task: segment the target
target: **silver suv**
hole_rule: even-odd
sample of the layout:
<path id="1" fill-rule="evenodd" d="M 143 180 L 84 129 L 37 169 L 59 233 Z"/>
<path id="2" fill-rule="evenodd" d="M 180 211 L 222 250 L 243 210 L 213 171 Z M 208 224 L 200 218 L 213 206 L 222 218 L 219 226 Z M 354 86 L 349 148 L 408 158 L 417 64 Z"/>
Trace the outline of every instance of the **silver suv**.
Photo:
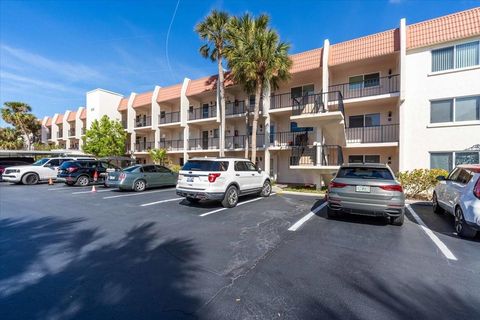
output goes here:
<path id="1" fill-rule="evenodd" d="M 330 183 L 328 189 L 328 216 L 333 217 L 342 212 L 351 214 L 388 217 L 392 225 L 402 225 L 404 221 L 404 208 L 405 198 L 401 184 L 396 180 L 394 175 L 390 168 L 384 164 L 345 164 L 340 167 L 335 177 Z"/>
<path id="2" fill-rule="evenodd" d="M 269 177 L 266 173 L 259 169 L 250 160 L 239 158 L 193 158 L 186 163 L 182 168 L 179 173 L 176 189 L 177 195 L 184 197 L 191 202 L 197 202 L 201 200 L 220 200 L 223 206 L 229 208 L 237 206 L 239 196 L 250 194 L 258 194 L 264 197 L 268 197 L 271 192 L 271 182 Z"/>

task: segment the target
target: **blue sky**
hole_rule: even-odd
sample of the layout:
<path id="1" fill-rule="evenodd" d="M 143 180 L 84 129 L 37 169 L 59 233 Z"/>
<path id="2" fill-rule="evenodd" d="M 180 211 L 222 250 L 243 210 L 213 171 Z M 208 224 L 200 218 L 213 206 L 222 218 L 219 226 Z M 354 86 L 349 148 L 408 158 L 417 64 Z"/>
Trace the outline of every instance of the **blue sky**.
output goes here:
<path id="1" fill-rule="evenodd" d="M 99 87 L 127 95 L 131 92 L 142 92 L 152 90 L 155 85 L 165 86 L 177 83 L 188 77 L 192 79 L 215 73 L 216 65 L 197 54 L 201 42 L 193 30 L 195 25 L 212 9 L 222 9 L 236 15 L 248 11 L 254 13 L 268 13 L 274 26 L 283 40 L 291 43 L 291 54 L 322 46 L 324 39 L 328 38 L 331 44 L 397 27 L 401 18 L 405 17 L 408 24 L 479 6 L 480 0 L 470 1 L 415 1 L 411 0 L 359 1 L 300 1 L 284 0 L 230 1 L 224 0 L 210 1 L 180 0 L 174 17 L 177 0 L 167 1 L 109 1 L 105 0 L 91 1 L 18 1 L 0 0 L 0 102 L 11 101 L 29 102 L 37 116 L 41 117 L 70 109 L 74 110 L 85 104 L 85 92 Z"/>

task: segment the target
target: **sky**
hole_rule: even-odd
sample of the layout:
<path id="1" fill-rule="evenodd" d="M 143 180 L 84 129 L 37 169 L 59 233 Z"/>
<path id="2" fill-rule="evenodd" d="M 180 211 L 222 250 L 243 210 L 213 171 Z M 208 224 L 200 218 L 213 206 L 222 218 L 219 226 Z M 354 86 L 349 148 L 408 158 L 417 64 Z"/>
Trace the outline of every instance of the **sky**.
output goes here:
<path id="1" fill-rule="evenodd" d="M 154 1 L 102 0 L 92 1 L 58 0 L 42 1 L 0 0 L 0 103 L 11 101 L 25 102 L 32 106 L 34 114 L 39 117 L 48 116 L 85 106 L 85 93 L 98 87 L 125 95 L 153 90 L 155 85 L 166 86 L 181 82 L 186 77 L 193 79 L 216 73 L 216 64 L 200 56 L 197 49 L 203 44 L 194 31 L 195 24 L 199 22 L 213 9 L 224 10 L 235 16 L 248 11 L 253 14 L 266 13 L 271 16 L 271 24 L 279 33 L 282 40 L 291 43 L 291 54 L 323 46 L 324 39 L 329 39 L 331 44 L 398 27 L 401 18 L 405 18 L 409 24 L 480 6 L 480 0 L 427 1 L 399 0 L 314 1 L 270 0 L 235 1 L 161 0 Z"/>

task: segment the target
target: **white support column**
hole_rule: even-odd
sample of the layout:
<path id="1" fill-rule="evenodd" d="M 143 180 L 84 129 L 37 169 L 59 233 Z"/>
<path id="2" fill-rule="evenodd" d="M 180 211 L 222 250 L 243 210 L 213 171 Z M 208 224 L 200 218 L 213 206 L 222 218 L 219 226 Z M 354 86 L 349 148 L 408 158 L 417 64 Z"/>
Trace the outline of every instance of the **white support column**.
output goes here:
<path id="1" fill-rule="evenodd" d="M 188 156 L 189 134 L 189 127 L 187 123 L 188 117 L 188 112 L 190 103 L 186 93 L 189 85 L 190 79 L 185 78 L 183 82 L 181 90 L 180 103 L 180 118 L 181 126 L 184 130 L 183 137 L 183 141 L 184 145 L 183 150 L 183 154 L 184 162 L 188 161 L 189 154 Z"/>
<path id="2" fill-rule="evenodd" d="M 158 148 L 160 144 L 160 129 L 158 125 L 159 123 L 160 108 L 161 108 L 157 101 L 158 94 L 161 87 L 156 85 L 152 95 L 151 102 L 152 129 L 154 130 L 154 140 L 155 148 Z"/>
<path id="3" fill-rule="evenodd" d="M 322 93 L 325 93 L 329 91 L 329 65 L 328 67 L 329 56 L 330 44 L 328 39 L 325 39 L 324 42 L 322 58 Z M 328 94 L 322 94 L 322 97 L 325 109 L 328 110 Z"/>
<path id="4" fill-rule="evenodd" d="M 52 143 L 55 145 L 59 144 L 58 143 L 57 134 L 59 130 L 58 129 L 58 125 L 57 127 L 56 121 L 59 115 L 60 114 L 55 114 L 52 119 L 51 132 Z"/>
<path id="5" fill-rule="evenodd" d="M 81 114 L 84 109 L 85 108 L 81 107 L 77 110 L 75 120 L 75 138 L 78 139 L 79 143 L 78 141 L 79 150 L 82 150 L 83 145 L 82 132 L 82 125 L 83 121 L 80 118 Z"/>
<path id="6" fill-rule="evenodd" d="M 400 20 L 400 27 L 399 31 L 400 37 L 400 88 L 400 96 L 398 108 L 399 112 L 399 171 L 404 170 L 405 163 L 406 161 L 402 146 L 405 146 L 406 135 L 403 133 L 405 129 L 405 108 L 406 106 L 404 102 L 405 100 L 406 76 L 406 41 L 407 43 L 406 35 L 407 37 L 406 28 L 406 22 L 405 18 Z"/>
<path id="7" fill-rule="evenodd" d="M 47 140 L 48 134 L 46 124 L 47 120 L 48 122 L 48 118 L 49 117 L 45 116 L 42 121 L 41 128 L 41 143 L 45 143 L 44 144 L 48 143 L 48 138 Z"/>
<path id="8" fill-rule="evenodd" d="M 315 145 L 317 146 L 316 151 L 316 164 L 317 166 L 321 166 L 322 164 L 322 156 L 323 158 L 322 148 L 324 139 L 323 135 L 323 131 L 321 127 L 317 127 L 316 130 Z"/>
<path id="9" fill-rule="evenodd" d="M 263 94 L 263 108 L 262 112 L 265 120 L 264 131 L 265 154 L 264 155 L 264 170 L 269 176 L 270 172 L 270 149 L 269 151 L 270 143 L 270 134 L 271 130 L 270 125 L 270 116 L 269 112 L 270 106 L 270 101 L 271 89 L 269 84 L 264 87 Z"/>
<path id="10" fill-rule="evenodd" d="M 131 93 L 131 94 L 128 101 L 127 108 L 127 132 L 131 134 L 130 139 L 130 151 L 134 151 L 136 135 L 134 128 L 135 126 L 135 120 L 136 114 L 134 109 L 133 108 L 133 102 L 136 96 L 136 94 L 135 93 Z"/>
<path id="11" fill-rule="evenodd" d="M 70 129 L 70 123 L 68 122 L 68 118 L 71 112 L 70 110 L 67 110 L 64 115 L 63 120 L 62 127 L 63 125 L 63 136 L 66 142 L 65 145 L 65 147 L 67 150 L 71 148 L 69 133 Z"/>

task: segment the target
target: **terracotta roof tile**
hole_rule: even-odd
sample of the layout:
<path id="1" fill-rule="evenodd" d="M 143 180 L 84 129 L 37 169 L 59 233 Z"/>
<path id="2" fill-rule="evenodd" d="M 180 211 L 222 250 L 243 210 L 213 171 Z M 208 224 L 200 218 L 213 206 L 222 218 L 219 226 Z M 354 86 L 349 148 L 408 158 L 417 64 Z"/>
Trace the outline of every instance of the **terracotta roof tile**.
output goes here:
<path id="1" fill-rule="evenodd" d="M 136 95 L 134 100 L 133 103 L 133 107 L 139 107 L 151 104 L 153 92 L 151 91 L 149 92 L 147 92 L 139 94 Z"/>
<path id="2" fill-rule="evenodd" d="M 120 101 L 119 105 L 117 109 L 118 111 L 122 111 L 127 110 L 128 104 L 128 98 L 122 98 Z"/>
<path id="3" fill-rule="evenodd" d="M 76 116 L 76 112 L 75 111 L 71 111 L 69 114 L 68 119 L 67 117 L 67 121 L 75 121 Z"/>
<path id="4" fill-rule="evenodd" d="M 162 102 L 178 98 L 180 98 L 182 86 L 182 84 L 176 84 L 178 85 L 174 85 L 166 87 L 160 88 L 157 98 L 157 102 Z"/>
<path id="5" fill-rule="evenodd" d="M 83 108 L 81 112 L 80 117 L 81 120 L 85 120 L 86 118 L 86 108 Z"/>
<path id="6" fill-rule="evenodd" d="M 46 122 L 45 125 L 46 126 L 51 126 L 52 124 L 52 118 L 50 117 L 48 117 Z"/>
<path id="7" fill-rule="evenodd" d="M 399 28 L 386 31 L 355 39 L 332 45 L 330 49 L 329 65 L 336 65 L 356 61 L 389 54 L 399 51 L 400 47 L 399 34 Z"/>
<path id="8" fill-rule="evenodd" d="M 218 77 L 218 75 L 213 75 L 190 81 L 185 95 L 190 96 L 198 94 L 203 92 L 215 90 Z M 232 80 L 228 76 L 229 72 L 225 72 L 225 87 L 228 87 L 234 84 Z"/>
<path id="9" fill-rule="evenodd" d="M 448 15 L 418 23 L 407 26 L 407 49 L 412 49 L 431 45 L 480 35 L 480 7 Z"/>
<path id="10" fill-rule="evenodd" d="M 55 124 L 62 124 L 63 122 L 64 115 L 63 114 L 59 114 L 55 122 Z"/>
<path id="11" fill-rule="evenodd" d="M 293 64 L 290 70 L 291 73 L 295 73 L 315 69 L 322 67 L 322 58 L 323 48 L 319 48 L 311 50 L 292 55 L 290 57 L 292 60 Z"/>

